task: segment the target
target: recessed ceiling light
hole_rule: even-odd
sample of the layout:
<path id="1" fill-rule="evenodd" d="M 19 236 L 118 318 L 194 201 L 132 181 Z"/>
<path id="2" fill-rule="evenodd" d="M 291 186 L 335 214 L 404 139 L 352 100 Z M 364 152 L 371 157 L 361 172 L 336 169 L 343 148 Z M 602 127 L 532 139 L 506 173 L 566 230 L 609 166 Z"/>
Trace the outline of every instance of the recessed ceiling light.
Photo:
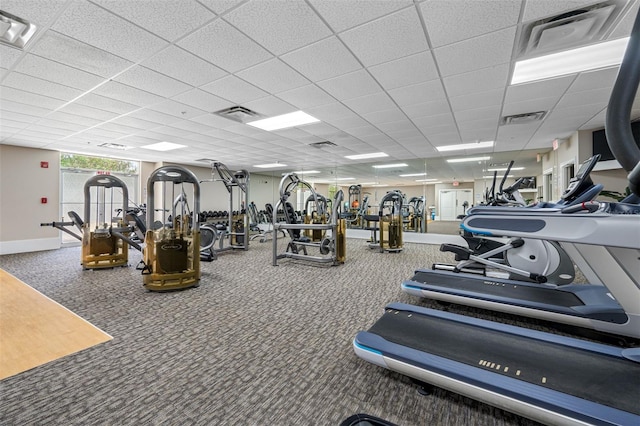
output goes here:
<path id="1" fill-rule="evenodd" d="M 419 179 L 415 180 L 415 182 L 434 182 L 438 180 L 439 179 Z"/>
<path id="2" fill-rule="evenodd" d="M 336 178 L 337 181 L 344 181 L 351 180 L 355 180 L 355 178 L 353 177 L 347 177 L 343 178 Z"/>
<path id="3" fill-rule="evenodd" d="M 268 164 L 255 165 L 252 167 L 261 168 L 272 168 L 287 167 L 287 165 L 282 163 L 266 163 Z"/>
<path id="4" fill-rule="evenodd" d="M 271 131 L 281 129 L 299 126 L 312 123 L 319 122 L 319 120 L 301 111 L 298 111 L 290 113 L 245 123 L 247 124 L 267 131 Z"/>
<path id="5" fill-rule="evenodd" d="M 504 168 L 489 168 L 484 171 L 488 171 L 486 172 L 494 171 L 506 171 L 509 169 L 506 167 L 502 167 Z M 520 170 L 524 170 L 524 167 L 513 167 L 509 170 L 517 171 Z"/>
<path id="6" fill-rule="evenodd" d="M 593 69 L 602 68 L 621 64 L 629 39 L 627 37 L 574 49 L 516 62 L 511 82 L 512 85 L 570 74 Z"/>
<path id="7" fill-rule="evenodd" d="M 181 148 L 186 148 L 187 146 L 185 145 L 177 144 L 169 142 L 160 142 L 154 144 L 143 146 L 141 148 L 159 151 L 168 151 Z"/>
<path id="8" fill-rule="evenodd" d="M 481 161 L 488 160 L 492 157 L 488 156 L 482 156 L 478 157 L 468 157 L 462 158 L 448 159 L 447 162 L 450 163 L 470 162 L 477 161 Z"/>
<path id="9" fill-rule="evenodd" d="M 377 183 L 375 182 L 365 182 L 361 183 L 361 185 L 374 185 Z"/>
<path id="10" fill-rule="evenodd" d="M 424 185 L 429 184 L 439 184 L 443 182 L 441 181 L 422 181 L 422 182 Z"/>
<path id="11" fill-rule="evenodd" d="M 374 184 L 370 186 L 377 187 L 386 187 L 390 185 L 384 184 Z"/>
<path id="12" fill-rule="evenodd" d="M 396 163 L 394 164 L 375 165 L 371 166 L 374 168 L 386 168 L 401 167 L 405 167 L 409 166 L 405 163 Z"/>
<path id="13" fill-rule="evenodd" d="M 483 179 L 493 179 L 494 176 L 492 175 L 490 176 L 483 176 Z M 507 175 L 508 178 L 510 178 L 514 177 L 514 175 Z"/>
<path id="14" fill-rule="evenodd" d="M 412 177 L 421 176 L 425 176 L 428 174 L 425 172 L 421 173 L 417 173 L 407 174 L 400 174 L 399 177 Z"/>
<path id="15" fill-rule="evenodd" d="M 484 148 L 493 146 L 494 141 L 485 141 L 483 142 L 467 143 L 463 144 L 449 145 L 436 147 L 436 151 L 437 150 L 441 152 L 457 150 L 462 150 L 473 149 Z"/>
<path id="16" fill-rule="evenodd" d="M 302 171 L 295 171 L 291 173 L 306 175 L 313 174 L 319 174 L 322 172 L 315 170 L 310 170 L 304 171 L 304 170 Z"/>
<path id="17" fill-rule="evenodd" d="M 386 157 L 389 155 L 383 152 L 377 152 L 375 153 L 361 154 L 345 156 L 345 158 L 353 160 L 375 158 Z"/>

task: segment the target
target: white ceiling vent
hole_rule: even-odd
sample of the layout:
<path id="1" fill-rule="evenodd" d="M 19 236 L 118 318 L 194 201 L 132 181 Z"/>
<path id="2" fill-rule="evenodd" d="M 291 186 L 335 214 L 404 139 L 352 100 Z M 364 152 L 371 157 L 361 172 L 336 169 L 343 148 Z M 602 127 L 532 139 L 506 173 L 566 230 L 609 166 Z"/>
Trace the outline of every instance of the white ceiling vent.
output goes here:
<path id="1" fill-rule="evenodd" d="M 101 143 L 103 144 L 99 144 L 98 147 L 113 149 L 120 150 L 127 150 L 132 148 L 127 146 L 126 145 L 114 143 Z"/>
<path id="2" fill-rule="evenodd" d="M 34 24 L 26 20 L 0 10 L 0 42 L 16 48 L 23 49 L 36 32 L 37 28 Z"/>
<path id="3" fill-rule="evenodd" d="M 524 26 L 521 33 L 518 56 L 520 58 L 539 56 L 558 51 L 594 43 L 603 38 L 623 9 L 626 2 L 618 0 L 610 0 L 575 10 L 566 12 L 559 15 L 529 23 Z"/>
<path id="4" fill-rule="evenodd" d="M 321 148 L 333 147 L 338 146 L 334 143 L 329 141 L 323 141 L 319 142 L 311 143 L 310 146 L 320 149 Z"/>
<path id="5" fill-rule="evenodd" d="M 502 117 L 500 121 L 500 125 L 526 124 L 541 120 L 546 116 L 547 111 L 540 111 L 528 113 L 518 114 L 507 116 Z"/>
<path id="6" fill-rule="evenodd" d="M 247 108 L 240 106 L 233 106 L 213 113 L 222 117 L 242 123 L 244 123 L 255 120 L 261 117 L 261 115 Z"/>

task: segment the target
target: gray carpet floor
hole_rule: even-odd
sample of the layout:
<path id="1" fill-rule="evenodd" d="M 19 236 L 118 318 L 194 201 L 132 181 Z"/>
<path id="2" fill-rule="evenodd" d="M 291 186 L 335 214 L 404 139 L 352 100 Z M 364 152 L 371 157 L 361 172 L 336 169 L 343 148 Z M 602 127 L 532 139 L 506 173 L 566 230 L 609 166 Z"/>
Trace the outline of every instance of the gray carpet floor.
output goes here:
<path id="1" fill-rule="evenodd" d="M 362 412 L 383 417 L 402 426 L 423 425 L 534 425 L 531 421 L 437 388 L 431 395 L 422 396 L 408 378 L 363 361 L 354 355 L 351 342 L 356 333 L 371 326 L 389 302 L 398 301 L 443 309 L 439 305 L 404 294 L 399 285 L 419 267 L 426 267 L 436 261 L 451 261 L 451 256 L 428 244 L 407 244 L 401 253 L 383 253 L 367 248 L 366 241 L 348 238 L 347 263 L 333 267 L 286 259 L 272 267 L 272 244 L 253 241 L 248 251 L 222 252 L 214 263 L 202 263 L 202 282 L 198 288 L 161 294 L 143 290 L 141 273 L 134 268 L 141 256 L 137 251 L 130 252 L 130 267 L 89 271 L 81 270 L 79 246 L 51 251 L 0 256 L 0 266 L 23 281 L 113 336 L 113 340 L 0 381 L 0 424 L 7 426 L 31 425 L 337 425 L 351 414 Z M 463 307 L 450 307 L 464 314 L 483 316 L 487 314 Z M 519 320 L 505 315 L 488 317 L 517 324 Z"/>

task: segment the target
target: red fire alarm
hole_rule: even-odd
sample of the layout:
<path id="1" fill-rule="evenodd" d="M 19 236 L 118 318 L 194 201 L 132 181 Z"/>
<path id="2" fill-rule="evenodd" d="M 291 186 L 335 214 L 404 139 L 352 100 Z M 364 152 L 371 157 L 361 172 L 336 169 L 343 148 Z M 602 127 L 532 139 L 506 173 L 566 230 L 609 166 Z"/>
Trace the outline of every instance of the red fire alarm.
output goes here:
<path id="1" fill-rule="evenodd" d="M 49 164 L 47 161 L 41 161 L 40 163 L 40 167 L 43 168 L 48 168 Z"/>
<path id="2" fill-rule="evenodd" d="M 42 197 L 41 200 L 41 204 L 46 204 L 48 200 L 47 201 L 47 197 Z"/>

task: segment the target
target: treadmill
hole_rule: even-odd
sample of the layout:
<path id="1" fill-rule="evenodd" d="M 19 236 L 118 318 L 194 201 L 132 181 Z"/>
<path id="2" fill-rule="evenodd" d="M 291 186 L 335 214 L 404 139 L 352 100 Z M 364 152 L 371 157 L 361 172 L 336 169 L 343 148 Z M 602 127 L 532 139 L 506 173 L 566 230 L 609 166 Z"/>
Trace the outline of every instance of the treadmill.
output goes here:
<path id="1" fill-rule="evenodd" d="M 425 308 L 396 303 L 387 306 L 384 315 L 367 331 L 358 332 L 353 342 L 355 353 L 365 360 L 380 366 L 546 424 L 640 425 L 640 348 L 620 348 Z M 609 132 L 609 128 L 626 126 L 640 78 L 640 15 L 637 15 L 631 38 L 612 93 L 607 115 L 607 135 L 613 152 L 627 171 L 632 192 L 640 196 L 640 150 L 635 145 L 630 128 Z M 600 212 L 589 222 L 593 228 L 618 215 Z M 596 247 L 593 241 L 583 246 Z M 582 232 L 584 227 L 573 231 Z"/>

